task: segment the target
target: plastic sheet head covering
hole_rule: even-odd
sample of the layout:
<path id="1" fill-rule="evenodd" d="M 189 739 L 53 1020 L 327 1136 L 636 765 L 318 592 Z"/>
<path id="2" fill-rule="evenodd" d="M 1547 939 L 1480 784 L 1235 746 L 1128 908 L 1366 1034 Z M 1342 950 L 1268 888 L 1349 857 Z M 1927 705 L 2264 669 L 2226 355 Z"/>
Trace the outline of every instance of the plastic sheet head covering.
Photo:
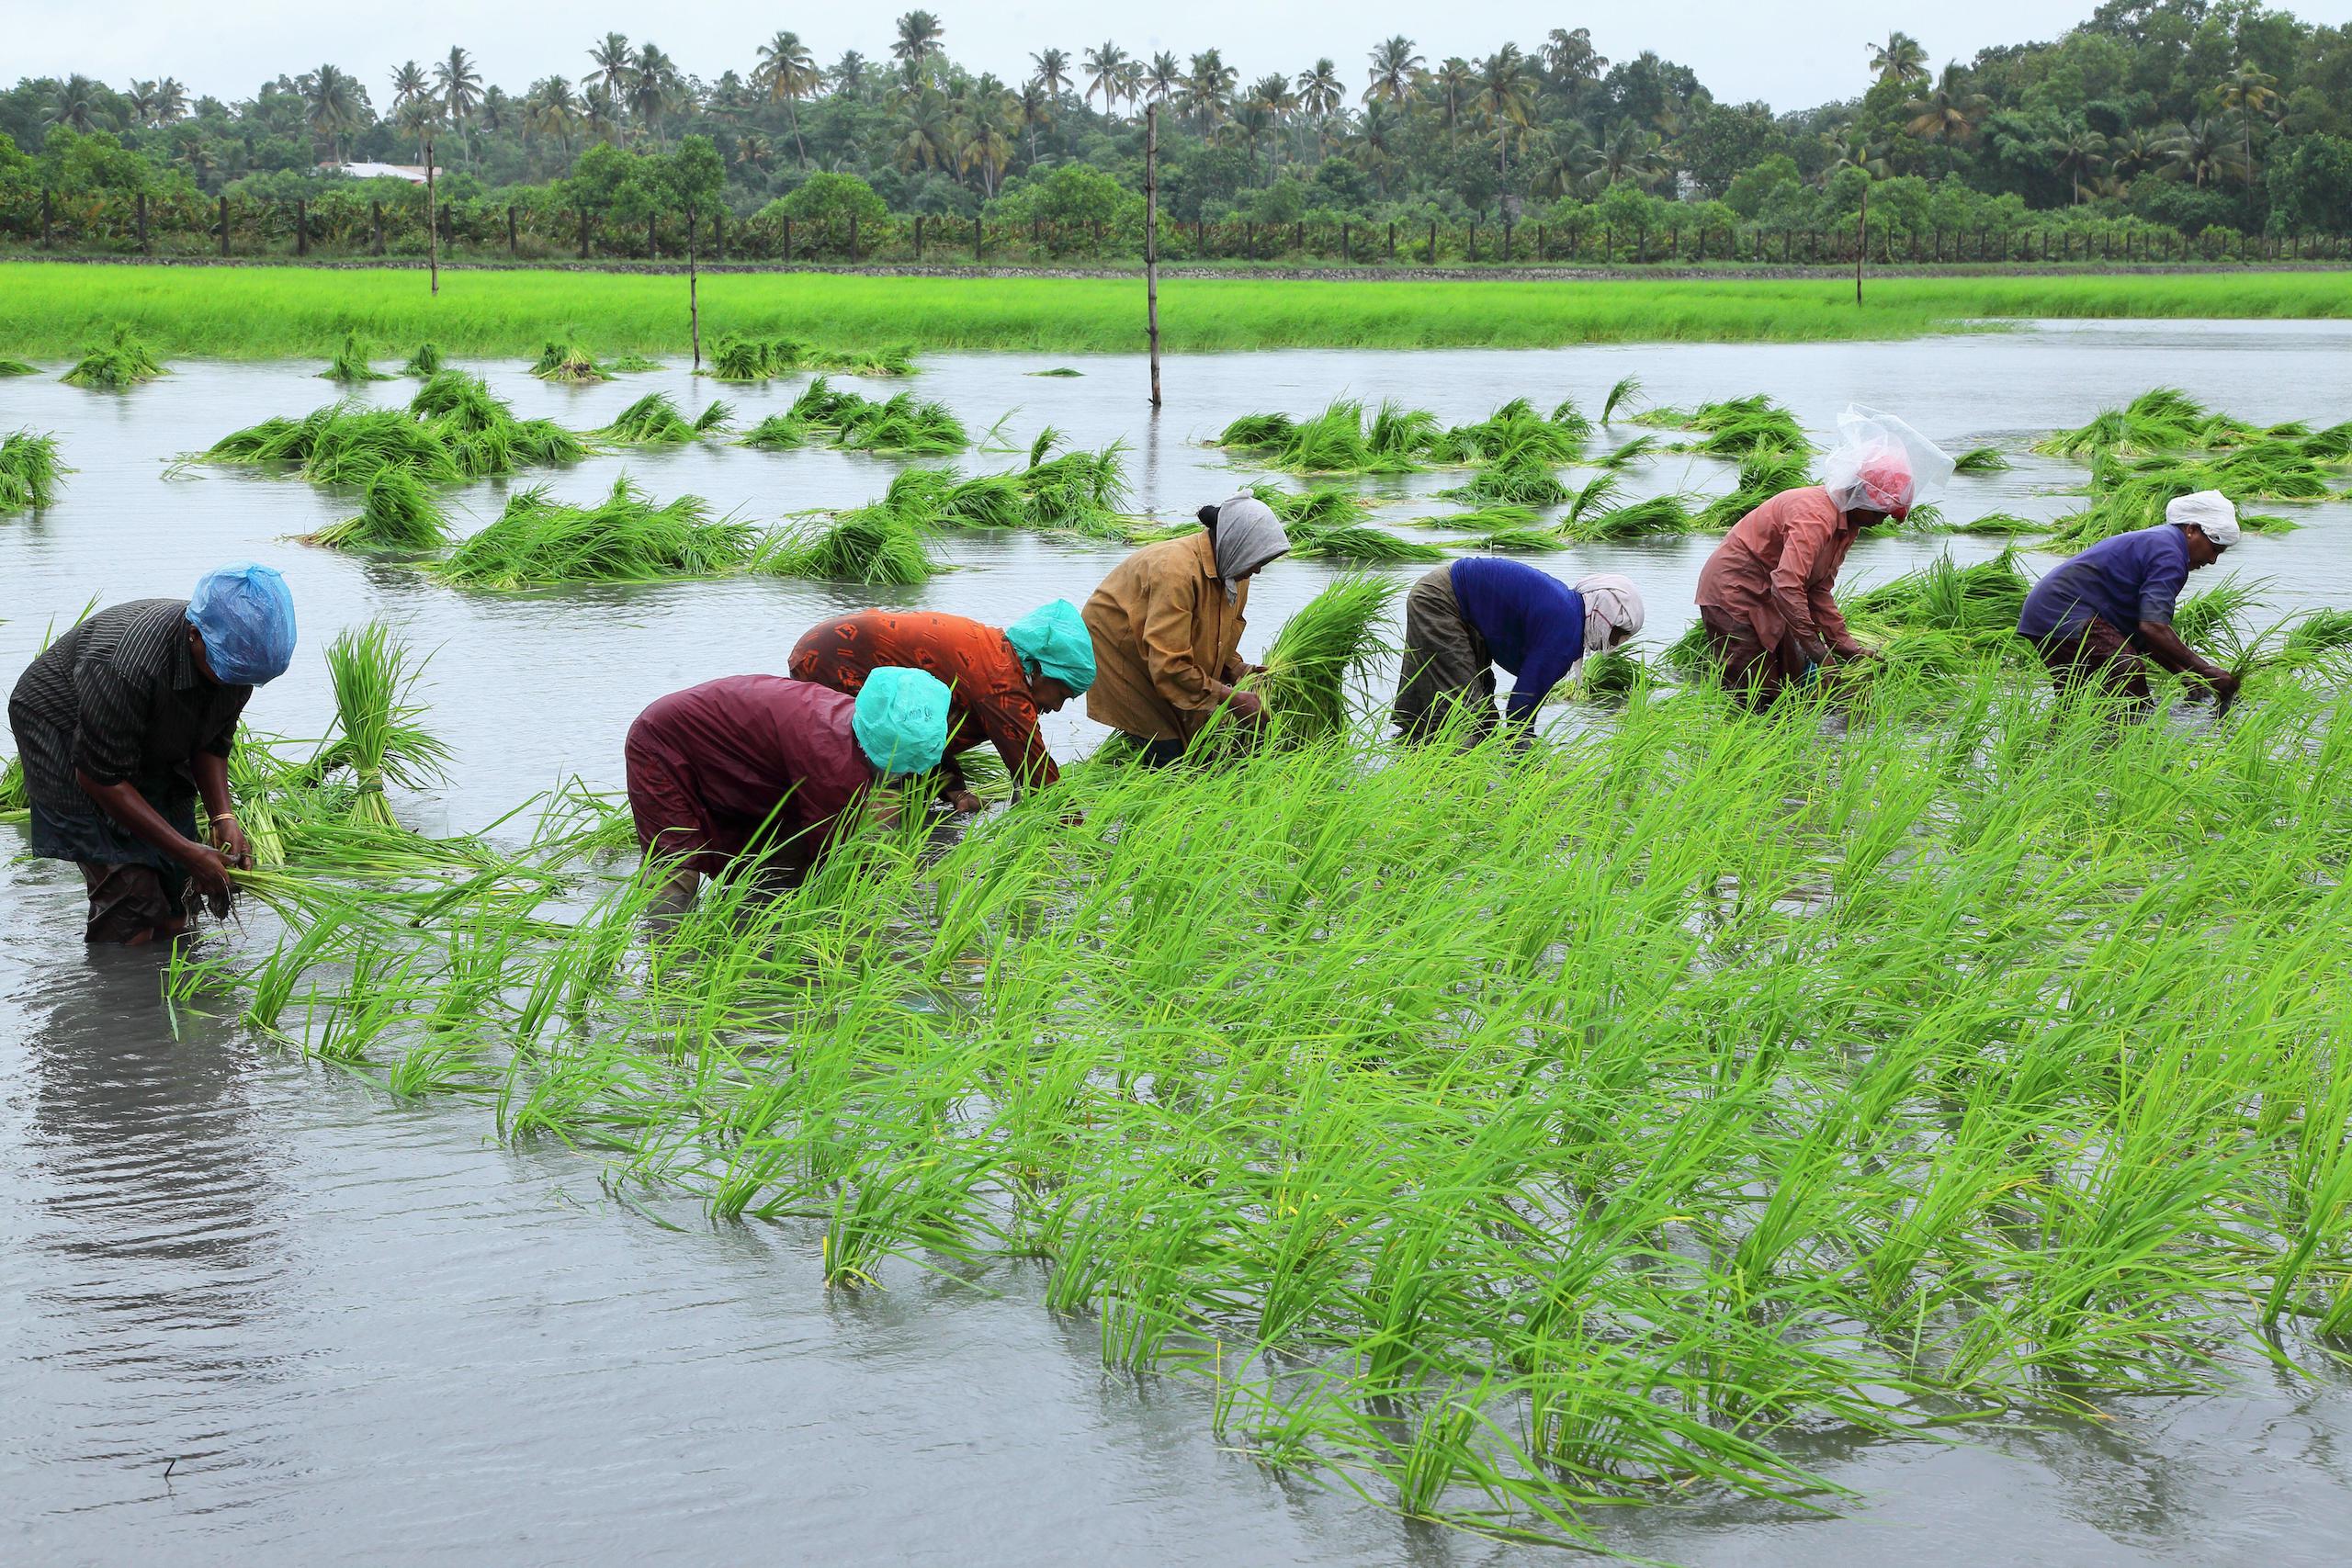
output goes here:
<path id="1" fill-rule="evenodd" d="M 187 619 L 198 631 L 208 661 L 216 679 L 226 685 L 259 685 L 282 674 L 290 663 L 297 638 L 296 616 L 290 592 L 281 574 L 275 568 L 242 561 L 209 571 L 198 581 L 188 602 Z"/>
<path id="2" fill-rule="evenodd" d="M 2196 525 L 2218 548 L 2228 548 L 2237 544 L 2243 535 L 2234 504 L 2220 491 L 2209 490 L 2180 496 L 2166 503 L 2165 522 L 2177 525 Z"/>
<path id="3" fill-rule="evenodd" d="M 1078 608 L 1066 600 L 1057 600 L 1042 606 L 1007 628 L 1006 635 L 1022 661 L 1039 674 L 1058 682 L 1075 695 L 1089 691 L 1097 674 L 1091 637 Z"/>
<path id="4" fill-rule="evenodd" d="M 862 750 L 879 772 L 887 775 L 919 774 L 936 768 L 944 752 L 951 699 L 948 686 L 926 671 L 900 667 L 880 667 L 869 673 L 854 702 L 853 730 Z"/>
<path id="5" fill-rule="evenodd" d="M 1824 487 L 1842 511 L 1880 511 L 1899 521 L 1906 518 L 1912 507 L 1938 494 L 1953 471 L 1953 460 L 1900 418 L 1859 404 L 1849 405 L 1838 419 L 1839 443 L 1823 461 Z"/>

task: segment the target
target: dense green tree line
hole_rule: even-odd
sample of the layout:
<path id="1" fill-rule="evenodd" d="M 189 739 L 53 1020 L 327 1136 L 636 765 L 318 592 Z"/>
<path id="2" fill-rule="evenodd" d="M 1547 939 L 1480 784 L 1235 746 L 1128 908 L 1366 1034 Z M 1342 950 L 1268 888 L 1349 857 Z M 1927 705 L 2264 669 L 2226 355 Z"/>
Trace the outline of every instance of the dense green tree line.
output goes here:
<path id="1" fill-rule="evenodd" d="M 1430 55 L 1403 36 L 1380 41 L 1346 69 L 1330 58 L 1246 83 L 1217 51 L 1135 57 L 1116 44 L 1037 51 L 1018 84 L 956 64 L 935 14 L 901 15 L 885 55 L 819 63 L 795 33 L 779 31 L 711 82 L 688 74 L 659 45 L 610 34 L 581 51 L 578 75 L 548 74 L 515 93 L 486 82 L 465 49 L 390 72 L 380 91 L 334 63 L 266 82 L 250 100 L 191 99 L 176 82 L 25 79 L 0 96 L 0 205 L 46 190 L 66 204 L 140 192 L 184 209 L 214 194 L 327 202 L 354 185 L 320 171 L 347 160 L 437 164 L 455 206 L 518 202 L 534 211 L 590 202 L 613 223 L 660 206 L 665 157 L 705 138 L 723 168 L 723 207 L 739 220 L 883 221 L 888 214 L 1131 231 L 1139 211 L 1144 107 L 1160 104 L 1162 205 L 1178 224 L 1536 223 L 1653 231 L 1740 224 L 1809 231 L 1842 222 L 1868 190 L 1873 214 L 1912 231 L 2011 231 L 2028 224 L 2337 234 L 2352 228 L 2352 29 L 2311 25 L 2248 0 L 2110 0 L 2055 41 L 1996 48 L 1939 66 L 1904 32 L 1856 54 L 1858 97 L 1793 112 L 1717 100 L 1690 70 L 1650 52 L 1612 63 L 1577 28 L 1476 58 Z"/>

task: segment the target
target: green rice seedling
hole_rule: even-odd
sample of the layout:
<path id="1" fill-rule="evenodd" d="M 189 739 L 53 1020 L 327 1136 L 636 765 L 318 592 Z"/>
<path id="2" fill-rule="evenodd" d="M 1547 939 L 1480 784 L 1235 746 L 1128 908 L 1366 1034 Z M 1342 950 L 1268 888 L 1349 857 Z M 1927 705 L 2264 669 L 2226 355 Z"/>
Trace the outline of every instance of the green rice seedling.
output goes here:
<path id="1" fill-rule="evenodd" d="M 831 420 L 835 445 L 848 449 L 944 456 L 964 450 L 970 441 L 963 423 L 944 404 L 900 393 L 886 400 L 874 402 L 855 398 Z"/>
<path id="2" fill-rule="evenodd" d="M 353 383 L 392 379 L 389 374 L 375 370 L 371 363 L 369 346 L 356 332 L 346 333 L 344 342 L 322 375 L 325 378 L 345 383 Z"/>
<path id="3" fill-rule="evenodd" d="M 685 444 L 694 441 L 700 433 L 696 424 L 686 420 L 668 394 L 658 392 L 647 395 L 628 407 L 606 426 L 590 433 L 593 436 L 616 445 L 646 446 Z"/>
<path id="4" fill-rule="evenodd" d="M 1725 532 L 1758 506 L 1786 491 L 1806 487 L 1814 482 L 1809 455 L 1801 451 L 1768 446 L 1754 449 L 1741 459 L 1736 488 L 1728 494 L 1715 499 L 1699 513 L 1694 525 L 1704 531 Z"/>
<path id="5" fill-rule="evenodd" d="M 1374 412 L 1365 431 L 1365 445 L 1374 457 L 1387 463 L 1405 463 L 1428 455 L 1441 430 L 1437 418 L 1430 411 L 1404 408 L 1393 400 L 1384 400 Z"/>
<path id="6" fill-rule="evenodd" d="M 1524 397 L 1507 401 L 1483 421 L 1452 429 L 1431 441 L 1430 451 L 1436 461 L 1502 463 L 1520 458 L 1535 458 L 1556 467 L 1575 460 L 1582 454 L 1589 422 L 1555 423 L 1538 414 Z"/>
<path id="7" fill-rule="evenodd" d="M 1024 373 L 1031 377 L 1065 378 L 1080 377 L 1085 373 L 1064 366 Z"/>
<path id="8" fill-rule="evenodd" d="M 1602 469 L 1577 487 L 1571 497 L 1564 521 L 1569 525 L 1616 503 L 1622 495 L 1624 482 L 1623 475 L 1615 470 Z"/>
<path id="9" fill-rule="evenodd" d="M 1570 541 L 1568 536 L 1555 528 L 1532 527 L 1498 527 L 1464 541 L 1470 547 L 1497 553 L 1548 553 L 1565 548 Z"/>
<path id="10" fill-rule="evenodd" d="M 769 415 L 742 434 L 737 445 L 766 450 L 792 450 L 807 446 L 811 437 L 812 427 L 805 421 L 786 412 Z"/>
<path id="11" fill-rule="evenodd" d="M 422 378 L 433 376 L 444 367 L 444 354 L 436 343 L 427 340 L 420 344 L 401 371 L 401 375 Z"/>
<path id="12" fill-rule="evenodd" d="M 609 375 L 617 375 L 655 371 L 663 368 L 662 362 L 657 358 L 633 354 L 624 354 L 601 361 L 602 368 Z"/>
<path id="13" fill-rule="evenodd" d="M 423 708 L 409 699 L 422 667 L 410 668 L 408 650 L 382 622 L 343 632 L 329 645 L 325 656 L 334 689 L 340 739 L 335 749 L 335 764 L 349 769 L 355 777 L 354 819 L 392 830 L 400 828 L 383 795 L 386 781 L 412 789 L 438 779 L 448 754 L 445 745 L 422 727 Z"/>
<path id="14" fill-rule="evenodd" d="M 1492 505 L 1454 513 L 1412 520 L 1420 526 L 1488 534 L 1533 528 L 1537 513 L 1535 509 L 1522 506 Z"/>
<path id="15" fill-rule="evenodd" d="M 159 378 L 166 371 L 141 343 L 133 338 L 127 327 L 114 327 L 109 342 L 86 349 L 82 357 L 62 378 L 66 384 L 91 389 L 119 390 Z"/>
<path id="16" fill-rule="evenodd" d="M 981 475 L 959 480 L 938 499 L 937 518 L 943 525 L 999 529 L 1022 527 L 1025 520 L 1026 497 L 1018 479 L 1009 475 Z"/>
<path id="17" fill-rule="evenodd" d="M 1613 423 L 1621 408 L 1630 414 L 1642 397 L 1642 383 L 1634 376 L 1625 376 L 1614 383 L 1604 399 L 1599 423 L 1603 427 Z"/>
<path id="18" fill-rule="evenodd" d="M 447 543 L 448 528 L 446 514 L 435 492 L 410 469 L 398 466 L 386 466 L 376 470 L 365 482 L 361 513 L 310 536 L 310 543 L 344 549 L 419 552 L 435 551 Z"/>
<path id="19" fill-rule="evenodd" d="M 1302 526 L 1312 528 L 1330 527 L 1359 522 L 1372 511 L 1369 499 L 1354 492 L 1324 486 L 1302 492 L 1287 491 L 1276 485 L 1261 482 L 1250 486 L 1250 493 L 1269 506 L 1286 527 Z"/>
<path id="20" fill-rule="evenodd" d="M 811 524 L 783 536 L 760 560 L 760 570 L 776 574 L 868 585 L 908 584 L 924 581 L 945 568 L 928 554 L 922 526 L 885 503 L 852 509 L 823 524 Z"/>
<path id="21" fill-rule="evenodd" d="M 719 340 L 711 355 L 711 374 L 719 379 L 745 383 L 764 381 L 778 372 L 771 361 L 771 340 L 741 334 L 728 334 Z M 791 362 L 797 360 L 797 350 Z"/>
<path id="22" fill-rule="evenodd" d="M 1072 451 L 1045 457 L 1054 434 L 1049 427 L 1032 444 L 1030 467 L 1012 478 L 1023 492 L 1026 526 L 1042 531 L 1065 532 L 1098 538 L 1128 538 L 1137 522 L 1125 509 L 1127 502 L 1124 442 L 1116 442 L 1098 451 Z"/>
<path id="23" fill-rule="evenodd" d="M 1965 523 L 1945 524 L 1941 531 L 1962 535 L 2012 536 L 2040 533 L 2045 530 L 2047 525 L 2006 512 L 1992 512 Z"/>
<path id="24" fill-rule="evenodd" d="M 2232 574 L 2208 588 L 2181 597 L 2176 607 L 2173 626 L 2179 637 L 2192 648 L 2211 651 L 2247 613 L 2263 605 L 2260 585 L 2245 581 Z"/>
<path id="25" fill-rule="evenodd" d="M 40 374 L 40 367 L 26 361 L 0 356 L 0 378 Z"/>
<path id="26" fill-rule="evenodd" d="M 1580 687 L 1588 696 L 1623 701 L 1638 688 L 1653 683 L 1656 678 L 1640 658 L 1623 649 L 1609 649 L 1583 660 L 1579 678 Z"/>
<path id="27" fill-rule="evenodd" d="M 694 422 L 693 429 L 697 435 L 721 432 L 733 418 L 732 406 L 720 400 L 713 400 L 701 412 Z"/>
<path id="28" fill-rule="evenodd" d="M 1843 605 L 1850 626 L 1893 631 L 1933 631 L 2001 648 L 2011 638 L 2031 583 L 2018 564 L 2013 548 L 1988 560 L 1960 567 L 1945 555 L 1926 568 L 1845 599 Z"/>
<path id="29" fill-rule="evenodd" d="M 1594 423 L 1585 415 L 1571 398 L 1563 398 L 1546 418 L 1553 425 L 1572 431 L 1581 437 L 1590 434 Z"/>
<path id="30" fill-rule="evenodd" d="M 1447 552 L 1439 545 L 1407 539 L 1380 528 L 1365 525 L 1317 526 L 1299 524 L 1287 529 L 1294 555 L 1302 559 L 1334 559 L 1363 564 L 1388 564 L 1433 561 L 1444 558 Z"/>
<path id="31" fill-rule="evenodd" d="M 913 375 L 917 370 L 911 345 L 898 344 L 875 349 L 849 349 L 806 346 L 800 349 L 794 362 L 798 367 L 867 377 L 888 378 Z"/>
<path id="32" fill-rule="evenodd" d="M 2307 612 L 2287 629 L 2282 651 L 2288 663 L 2300 666 L 2315 662 L 2352 647 L 2352 609 L 2323 608 Z"/>
<path id="33" fill-rule="evenodd" d="M 1635 463 L 1646 461 L 1660 445 L 1653 434 L 1644 434 L 1631 438 L 1600 458 L 1595 466 L 1605 471 L 1621 471 Z"/>
<path id="34" fill-rule="evenodd" d="M 2242 502 L 2261 493 L 2245 487 L 2270 482 L 2299 490 L 2309 471 L 2298 467 L 2268 475 L 2243 466 L 2228 473 L 2211 465 L 2159 458 L 2132 463 L 2104 454 L 2093 466 L 2087 502 L 2080 511 L 2061 516 L 2053 525 L 2045 547 L 2071 552 L 2116 535 L 2155 525 L 2163 521 L 2166 505 L 2176 498 L 2205 489 L 2218 489 L 2240 505 L 2240 524 L 2253 533 L 2285 531 L 2298 526 L 2290 519 L 2247 511 Z"/>
<path id="35" fill-rule="evenodd" d="M 1279 452 L 1287 443 L 1295 423 L 1289 415 L 1278 412 L 1245 414 L 1229 423 L 1211 445 L 1243 450 L 1268 453 Z M 1038 458 L 1033 454 L 1032 464 Z"/>
<path id="36" fill-rule="evenodd" d="M 1041 428 L 1032 441 L 1027 452 L 1027 467 L 1033 470 L 1043 464 L 1063 439 L 1062 433 L 1048 423 Z"/>
<path id="37" fill-rule="evenodd" d="M 453 584 L 506 591 L 588 582 L 628 582 L 726 575 L 750 567 L 759 540 L 750 525 L 710 517 L 707 502 L 689 494 L 660 506 L 623 474 L 604 501 L 587 507 L 557 501 L 541 485 L 514 495 L 496 521 L 465 540 L 434 572 Z"/>
<path id="38" fill-rule="evenodd" d="M 55 436 L 20 429 L 0 439 L 0 513 L 48 507 L 55 498 L 62 475 L 68 471 L 60 462 Z"/>
<path id="39" fill-rule="evenodd" d="M 588 384 L 611 379 L 610 374 L 584 346 L 567 339 L 551 339 L 545 343 L 529 373 L 540 379 L 572 384 Z"/>
<path id="40" fill-rule="evenodd" d="M 2007 471 L 2013 466 L 1998 447 L 1978 446 L 1964 451 L 1953 459 L 1955 472 L 1973 474 Z"/>
<path id="41" fill-rule="evenodd" d="M 1603 511 L 1574 516 L 1564 522 L 1560 531 L 1566 538 L 1584 543 L 1687 533 L 1695 527 L 1692 514 L 1682 497 L 1670 494 L 1645 498 Z"/>
<path id="42" fill-rule="evenodd" d="M 1284 742 L 1304 744 L 1338 731 L 1345 723 L 1348 682 L 1385 649 L 1378 629 L 1398 589 L 1392 580 L 1357 574 L 1337 580 L 1290 617 L 1267 650 L 1264 673 L 1252 682 Z"/>

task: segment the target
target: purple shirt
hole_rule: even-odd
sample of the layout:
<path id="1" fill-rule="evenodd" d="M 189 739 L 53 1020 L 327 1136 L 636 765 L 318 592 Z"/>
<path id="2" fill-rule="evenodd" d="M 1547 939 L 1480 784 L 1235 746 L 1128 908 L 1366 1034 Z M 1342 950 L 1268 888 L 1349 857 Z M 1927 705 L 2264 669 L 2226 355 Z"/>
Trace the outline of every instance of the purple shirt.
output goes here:
<path id="1" fill-rule="evenodd" d="M 1482 636 L 1496 664 L 1515 675 L 1514 685 L 1507 705 L 1508 719 L 1531 723 L 1548 692 L 1585 653 L 1585 605 L 1582 596 L 1550 574 L 1519 561 L 1494 558 L 1464 558 L 1453 563 L 1449 579 L 1463 615 Z"/>
<path id="2" fill-rule="evenodd" d="M 2102 540 L 2056 568 L 2038 582 L 2028 595 L 2017 630 L 2030 640 L 2078 635 L 2093 617 L 2106 621 L 2127 637 L 2135 637 L 2141 620 L 2171 624 L 2177 599 L 2191 567 L 2185 535 L 2177 525 L 2164 524 Z"/>

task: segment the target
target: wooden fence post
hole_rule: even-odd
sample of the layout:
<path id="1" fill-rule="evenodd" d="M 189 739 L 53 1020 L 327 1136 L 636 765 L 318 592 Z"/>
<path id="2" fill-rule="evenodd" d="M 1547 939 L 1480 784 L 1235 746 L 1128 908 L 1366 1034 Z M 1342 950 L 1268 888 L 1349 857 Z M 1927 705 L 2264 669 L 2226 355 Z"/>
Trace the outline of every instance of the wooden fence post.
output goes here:
<path id="1" fill-rule="evenodd" d="M 510 260 L 518 255 L 518 241 L 515 205 L 509 203 L 506 208 L 506 226 Z"/>
<path id="2" fill-rule="evenodd" d="M 52 197 L 50 190 L 45 186 L 41 192 L 40 217 L 40 244 L 43 249 L 51 248 Z"/>
<path id="3" fill-rule="evenodd" d="M 1429 265 L 1435 265 L 1436 255 L 1437 223 L 1433 219 L 1429 225 L 1427 259 Z"/>
<path id="4" fill-rule="evenodd" d="M 373 254 L 380 256 L 385 254 L 384 224 L 382 205 L 379 199 L 371 199 L 370 208 L 372 241 L 371 249 Z"/>
<path id="5" fill-rule="evenodd" d="M 295 218 L 296 255 L 307 255 L 307 206 L 305 198 L 297 198 L 294 203 Z"/>
<path id="6" fill-rule="evenodd" d="M 658 213 L 648 213 L 648 244 L 650 260 L 658 260 Z"/>
<path id="7" fill-rule="evenodd" d="M 580 260 L 586 261 L 590 255 L 590 215 L 588 209 L 583 206 L 578 209 L 578 255 Z"/>
<path id="8" fill-rule="evenodd" d="M 713 218 L 714 232 L 714 260 L 724 263 L 725 258 L 725 209 L 715 210 Z"/>
<path id="9" fill-rule="evenodd" d="M 1387 226 L 1386 247 L 1386 260 L 1393 264 L 1395 259 L 1396 250 L 1396 225 L 1392 220 Z"/>
<path id="10" fill-rule="evenodd" d="M 148 221 L 148 200 L 146 191 L 141 190 L 135 196 L 135 218 L 139 250 L 142 254 L 150 253 Z"/>
<path id="11" fill-rule="evenodd" d="M 923 252 L 923 214 L 916 213 L 912 220 L 912 240 L 914 257 L 918 263 L 922 262 Z"/>
<path id="12" fill-rule="evenodd" d="M 218 202 L 220 241 L 220 256 L 226 258 L 230 254 L 230 233 L 229 197 L 223 193 Z"/>
<path id="13" fill-rule="evenodd" d="M 789 264 L 793 255 L 792 234 L 792 221 L 788 217 L 782 220 L 782 252 L 781 260 Z"/>
<path id="14" fill-rule="evenodd" d="M 853 210 L 849 216 L 848 242 L 849 245 L 849 256 L 853 265 L 857 262 L 859 250 L 857 215 Z"/>
<path id="15" fill-rule="evenodd" d="M 984 228 L 984 217 L 976 214 L 974 220 L 973 243 L 975 263 L 978 263 L 983 257 L 985 238 Z"/>

